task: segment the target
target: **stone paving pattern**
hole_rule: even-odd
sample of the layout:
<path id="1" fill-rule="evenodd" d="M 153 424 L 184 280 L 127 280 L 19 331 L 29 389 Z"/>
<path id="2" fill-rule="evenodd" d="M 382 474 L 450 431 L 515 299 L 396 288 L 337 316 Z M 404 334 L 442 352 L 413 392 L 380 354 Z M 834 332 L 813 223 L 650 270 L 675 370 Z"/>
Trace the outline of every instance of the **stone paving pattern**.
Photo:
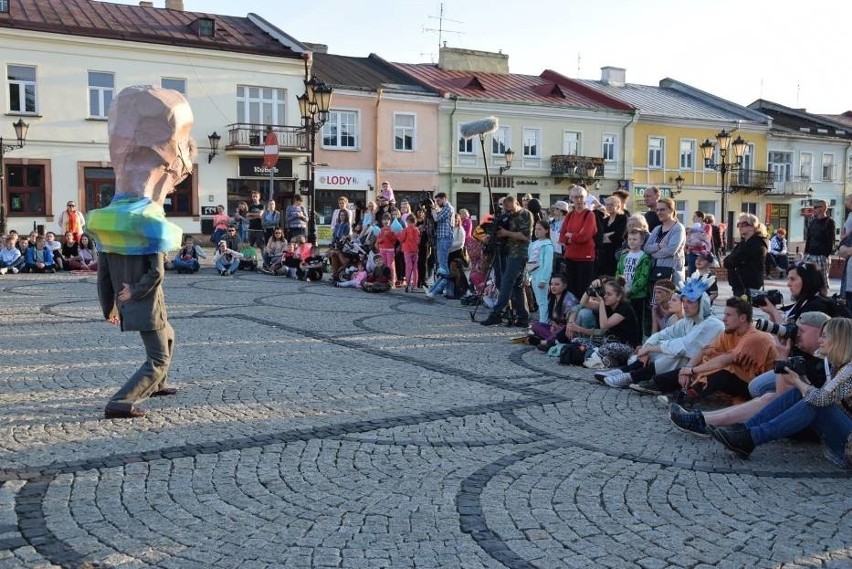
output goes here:
<path id="1" fill-rule="evenodd" d="M 852 567 L 852 477 L 823 458 L 817 445 L 783 441 L 758 449 L 749 461 L 738 460 L 713 441 L 691 438 L 671 428 L 665 410 L 654 398 L 600 386 L 586 369 L 564 367 L 533 349 L 508 342 L 519 329 L 479 327 L 459 304 L 396 291 L 382 296 L 251 273 L 223 278 L 206 269 L 197 275 L 167 275 L 166 294 L 178 342 L 170 380 L 180 394 L 145 402 L 150 415 L 140 420 L 102 420 L 103 404 L 144 357 L 137 333 L 123 333 L 101 320 L 93 277 L 66 274 L 0 277 L 0 362 L 0 567 L 161 567 L 168 568 L 359 567 L 511 568 L 614 567 Z"/>

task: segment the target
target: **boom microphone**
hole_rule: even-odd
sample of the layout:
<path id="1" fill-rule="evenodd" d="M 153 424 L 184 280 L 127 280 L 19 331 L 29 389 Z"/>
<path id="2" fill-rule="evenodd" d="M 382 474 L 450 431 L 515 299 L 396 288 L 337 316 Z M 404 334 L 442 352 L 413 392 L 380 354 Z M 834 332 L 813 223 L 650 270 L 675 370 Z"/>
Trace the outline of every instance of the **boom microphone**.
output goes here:
<path id="1" fill-rule="evenodd" d="M 495 133 L 498 129 L 498 118 L 491 116 L 484 119 L 461 124 L 460 127 L 461 136 L 466 139 L 474 138 L 474 136 Z"/>

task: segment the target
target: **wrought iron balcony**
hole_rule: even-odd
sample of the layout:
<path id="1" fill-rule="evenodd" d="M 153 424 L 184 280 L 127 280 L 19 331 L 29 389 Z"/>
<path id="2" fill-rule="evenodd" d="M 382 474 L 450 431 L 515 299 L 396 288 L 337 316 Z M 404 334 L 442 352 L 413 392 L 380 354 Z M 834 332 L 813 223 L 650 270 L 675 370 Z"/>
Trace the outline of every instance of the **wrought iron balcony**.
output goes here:
<path id="1" fill-rule="evenodd" d="M 551 155 L 551 176 L 558 178 L 584 179 L 595 178 L 603 178 L 605 174 L 604 169 L 604 160 L 600 157 L 592 157 L 573 155 Z M 595 170 L 593 176 L 588 176 L 587 171 L 593 167 Z"/>
<path id="2" fill-rule="evenodd" d="M 775 172 L 771 171 L 753 170 L 744 170 L 736 170 L 730 173 L 730 189 L 731 193 L 742 192 L 747 194 L 752 192 L 765 193 L 772 191 L 775 185 Z"/>
<path id="3" fill-rule="evenodd" d="M 267 124 L 234 123 L 227 126 L 228 136 L 225 150 L 263 150 L 264 140 L 267 130 Z M 275 125 L 271 126 L 278 139 L 280 152 L 307 152 L 309 143 L 308 136 L 302 127 Z"/>
<path id="4" fill-rule="evenodd" d="M 808 189 L 812 183 L 811 177 L 801 176 L 797 176 L 785 181 L 776 180 L 773 189 L 767 193 L 774 195 L 799 196 L 808 196 Z"/>

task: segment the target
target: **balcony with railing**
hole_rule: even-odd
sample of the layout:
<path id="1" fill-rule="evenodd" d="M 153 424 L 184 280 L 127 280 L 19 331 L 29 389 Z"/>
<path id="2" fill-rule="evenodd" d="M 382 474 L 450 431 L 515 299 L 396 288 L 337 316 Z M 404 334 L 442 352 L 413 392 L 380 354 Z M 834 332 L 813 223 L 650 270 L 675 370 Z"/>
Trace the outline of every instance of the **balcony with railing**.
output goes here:
<path id="1" fill-rule="evenodd" d="M 731 171 L 729 184 L 731 193 L 742 192 L 746 194 L 753 192 L 764 193 L 771 192 L 774 188 L 775 178 L 775 172 L 771 171 L 755 170 L 750 170 L 749 169 Z"/>
<path id="2" fill-rule="evenodd" d="M 791 178 L 788 180 L 776 180 L 772 190 L 768 193 L 772 195 L 800 196 L 804 196 L 808 195 L 808 188 L 812 185 L 812 180 L 807 176 L 796 176 Z"/>
<path id="3" fill-rule="evenodd" d="M 235 123 L 227 126 L 228 136 L 225 150 L 257 150 L 262 152 L 268 125 L 263 124 Z M 309 143 L 308 135 L 302 127 L 275 125 L 271 126 L 278 139 L 280 152 L 307 152 Z"/>
<path id="4" fill-rule="evenodd" d="M 605 163 L 603 158 L 574 155 L 551 155 L 551 176 L 558 178 L 564 178 L 582 180 L 593 178 L 601 178 L 605 177 L 604 167 Z M 590 177 L 589 173 L 594 168 L 594 172 Z"/>

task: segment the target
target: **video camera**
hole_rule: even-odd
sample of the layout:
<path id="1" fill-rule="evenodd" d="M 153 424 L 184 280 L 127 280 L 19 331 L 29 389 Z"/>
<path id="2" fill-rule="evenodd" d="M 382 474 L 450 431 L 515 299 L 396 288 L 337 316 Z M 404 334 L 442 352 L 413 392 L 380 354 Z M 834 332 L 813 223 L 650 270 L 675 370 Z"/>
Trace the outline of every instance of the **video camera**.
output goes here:
<path id="1" fill-rule="evenodd" d="M 765 319 L 755 319 L 755 328 L 760 331 L 767 332 L 775 335 L 782 339 L 789 338 L 791 342 L 795 342 L 798 332 L 798 328 L 796 324 L 778 324 Z"/>
<path id="2" fill-rule="evenodd" d="M 763 291 L 758 289 L 749 289 L 748 294 L 751 301 L 751 305 L 756 308 L 761 308 L 767 304 L 778 305 L 783 303 L 783 295 L 779 290 L 775 289 Z"/>

